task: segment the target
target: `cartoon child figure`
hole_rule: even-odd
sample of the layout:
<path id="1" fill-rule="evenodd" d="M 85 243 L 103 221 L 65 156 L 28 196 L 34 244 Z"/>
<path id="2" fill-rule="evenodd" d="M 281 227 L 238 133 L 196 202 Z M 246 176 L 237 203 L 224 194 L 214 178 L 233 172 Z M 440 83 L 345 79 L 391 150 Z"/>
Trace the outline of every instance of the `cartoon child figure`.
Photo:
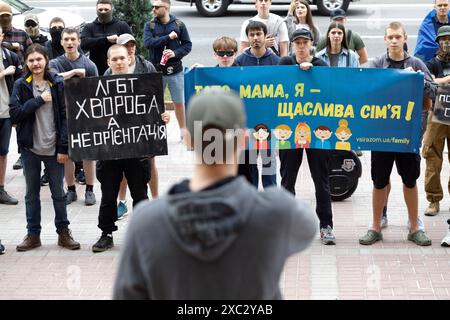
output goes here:
<path id="1" fill-rule="evenodd" d="M 280 125 L 279 125 L 275 128 L 274 133 L 275 137 L 279 140 L 276 143 L 275 148 L 280 150 L 291 149 L 291 143 L 287 140 L 291 137 L 292 133 L 291 129 L 288 125 L 282 124 Z"/>
<path id="2" fill-rule="evenodd" d="M 314 131 L 314 133 L 317 139 L 314 145 L 315 148 L 320 149 L 331 149 L 331 145 L 329 141 L 326 141 L 332 136 L 332 132 L 328 127 L 324 126 L 318 126 Z"/>
<path id="3" fill-rule="evenodd" d="M 296 148 L 310 148 L 311 136 L 311 130 L 309 126 L 306 122 L 299 122 L 295 130 L 295 138 Z"/>
<path id="4" fill-rule="evenodd" d="M 348 121 L 344 119 L 339 120 L 339 126 L 335 133 L 335 135 L 338 139 L 340 141 L 336 142 L 335 149 L 338 150 L 351 150 L 351 144 L 347 141 L 352 135 L 351 131 L 348 127 Z"/>
<path id="5" fill-rule="evenodd" d="M 269 149 L 270 130 L 269 129 L 265 124 L 258 124 L 258 125 L 254 127 L 255 133 L 254 131 L 253 136 L 256 141 L 254 147 L 254 149 L 261 150 L 265 150 Z"/>

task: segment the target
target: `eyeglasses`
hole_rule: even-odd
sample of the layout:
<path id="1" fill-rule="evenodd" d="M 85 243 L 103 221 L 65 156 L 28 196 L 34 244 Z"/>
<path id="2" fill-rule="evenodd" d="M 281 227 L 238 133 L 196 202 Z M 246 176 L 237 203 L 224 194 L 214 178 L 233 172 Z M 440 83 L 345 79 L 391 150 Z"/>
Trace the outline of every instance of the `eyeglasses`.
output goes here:
<path id="1" fill-rule="evenodd" d="M 153 10 L 158 10 L 160 8 L 166 8 L 166 6 L 154 6 L 156 5 L 152 6 L 152 10 L 155 9 Z"/>
<path id="2" fill-rule="evenodd" d="M 233 51 L 216 51 L 216 54 L 221 57 L 226 57 L 224 56 L 230 57 L 234 55 L 236 53 Z"/>
<path id="3" fill-rule="evenodd" d="M 37 25 L 37 23 L 36 22 L 32 20 L 29 20 L 25 22 L 25 27 L 36 27 Z"/>

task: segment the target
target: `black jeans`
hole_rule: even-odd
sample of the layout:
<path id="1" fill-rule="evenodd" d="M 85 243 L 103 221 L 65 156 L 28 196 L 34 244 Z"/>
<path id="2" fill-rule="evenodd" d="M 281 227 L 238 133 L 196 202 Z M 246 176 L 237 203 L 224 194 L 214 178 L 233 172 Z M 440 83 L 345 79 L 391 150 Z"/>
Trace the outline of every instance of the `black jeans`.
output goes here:
<path id="1" fill-rule="evenodd" d="M 305 149 L 312 179 L 315 187 L 316 207 L 316 212 L 320 221 L 320 227 L 324 228 L 327 226 L 333 227 L 332 212 L 329 176 L 329 159 L 330 151 L 318 149 Z M 303 154 L 303 149 L 299 149 L 283 150 L 279 150 L 280 163 L 281 185 L 290 192 L 295 195 L 295 186 L 299 169 L 302 162 Z"/>
<path id="2" fill-rule="evenodd" d="M 96 170 L 97 178 L 101 185 L 102 194 L 98 220 L 98 227 L 105 233 L 111 233 L 117 230 L 115 223 L 117 219 L 117 198 L 124 173 L 127 180 L 133 202 L 133 208 L 141 201 L 148 199 L 147 192 L 147 184 L 150 179 L 150 162 L 148 158 L 133 158 L 131 159 L 110 160 L 102 161 L 97 161 Z"/>

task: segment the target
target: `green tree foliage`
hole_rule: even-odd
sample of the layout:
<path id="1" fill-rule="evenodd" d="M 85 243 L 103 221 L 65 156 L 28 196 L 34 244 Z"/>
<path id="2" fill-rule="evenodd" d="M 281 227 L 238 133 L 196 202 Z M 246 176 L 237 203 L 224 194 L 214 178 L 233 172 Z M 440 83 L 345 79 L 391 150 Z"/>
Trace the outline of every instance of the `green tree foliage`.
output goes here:
<path id="1" fill-rule="evenodd" d="M 113 0 L 114 8 L 116 17 L 128 23 L 132 30 L 137 42 L 137 52 L 148 58 L 148 50 L 144 46 L 143 36 L 144 28 L 145 24 L 152 19 L 152 4 L 151 0 Z"/>

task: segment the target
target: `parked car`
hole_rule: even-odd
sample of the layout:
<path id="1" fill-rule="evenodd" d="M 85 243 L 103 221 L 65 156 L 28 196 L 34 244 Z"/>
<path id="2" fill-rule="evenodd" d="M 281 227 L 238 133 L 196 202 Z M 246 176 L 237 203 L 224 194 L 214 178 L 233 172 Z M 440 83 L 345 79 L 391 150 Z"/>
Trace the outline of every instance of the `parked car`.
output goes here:
<path id="1" fill-rule="evenodd" d="M 251 4 L 255 3 L 255 0 L 176 0 L 183 2 L 189 2 L 191 5 L 195 3 L 198 12 L 204 16 L 211 17 L 221 16 L 225 14 L 230 4 Z M 358 0 L 309 0 L 310 4 L 316 5 L 320 13 L 324 15 L 329 15 L 332 10 L 339 9 L 347 10 L 351 1 L 360 1 Z M 281 5 L 286 5 L 290 4 L 291 0 L 272 0 L 272 5 L 283 4 Z"/>
<path id="2" fill-rule="evenodd" d="M 20 29 L 24 29 L 24 19 L 26 15 L 30 14 L 34 14 L 38 16 L 40 28 L 43 34 L 49 35 L 49 23 L 53 17 L 60 17 L 64 20 L 67 27 L 72 27 L 79 28 L 80 32 L 86 23 L 84 19 L 80 16 L 76 14 L 67 11 L 63 11 L 51 9 L 46 9 L 42 8 L 32 7 L 18 0 L 1 0 L 7 3 L 12 7 L 13 19 L 13 26 Z"/>

